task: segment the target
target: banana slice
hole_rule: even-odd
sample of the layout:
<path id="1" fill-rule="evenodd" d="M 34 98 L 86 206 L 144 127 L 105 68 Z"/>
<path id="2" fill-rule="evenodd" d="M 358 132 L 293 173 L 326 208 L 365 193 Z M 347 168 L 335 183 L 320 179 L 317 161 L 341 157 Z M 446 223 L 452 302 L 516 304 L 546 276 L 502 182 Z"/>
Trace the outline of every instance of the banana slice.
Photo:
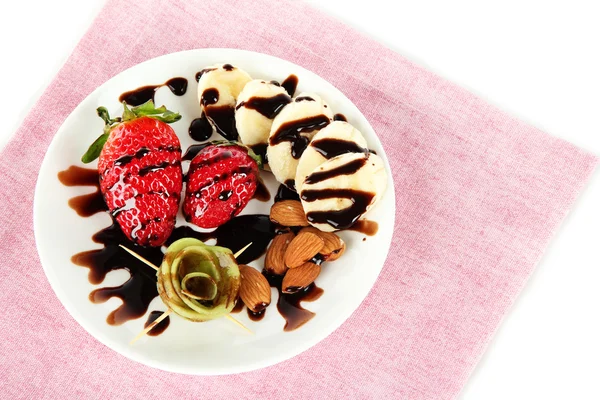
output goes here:
<path id="1" fill-rule="evenodd" d="M 278 84 L 261 80 L 252 80 L 246 84 L 237 98 L 237 102 L 235 116 L 237 129 L 241 141 L 248 146 L 267 145 L 271 128 L 275 117 L 282 109 L 284 106 L 292 101 L 290 97 L 285 90 Z"/>
<path id="2" fill-rule="evenodd" d="M 375 154 L 367 153 L 346 153 L 325 161 L 305 179 L 300 195 L 301 201 L 308 220 L 311 225 L 323 231 L 332 231 L 349 228 L 358 220 L 364 216 L 382 196 L 387 186 L 387 173 L 382 159 Z"/>
<path id="3" fill-rule="evenodd" d="M 203 112 L 215 130 L 221 135 L 229 140 L 236 140 L 238 136 L 234 118 L 236 102 L 238 96 L 246 84 L 252 80 L 249 74 L 243 70 L 228 64 L 219 64 L 203 69 L 198 85 L 198 98 Z"/>
<path id="4" fill-rule="evenodd" d="M 296 171 L 298 160 L 315 134 L 330 123 L 333 115 L 329 106 L 318 95 L 310 93 L 302 93 L 292 102 L 285 106 L 274 119 L 270 133 L 267 154 L 271 170 L 278 181 L 293 189 L 295 185 Z"/>
<path id="5" fill-rule="evenodd" d="M 333 121 L 329 125 L 318 132 L 314 137 L 300 158 L 296 172 L 295 182 L 297 191 L 301 191 L 305 178 L 320 165 L 329 159 L 345 153 L 368 153 L 367 142 L 361 133 L 349 123 L 341 121 Z"/>

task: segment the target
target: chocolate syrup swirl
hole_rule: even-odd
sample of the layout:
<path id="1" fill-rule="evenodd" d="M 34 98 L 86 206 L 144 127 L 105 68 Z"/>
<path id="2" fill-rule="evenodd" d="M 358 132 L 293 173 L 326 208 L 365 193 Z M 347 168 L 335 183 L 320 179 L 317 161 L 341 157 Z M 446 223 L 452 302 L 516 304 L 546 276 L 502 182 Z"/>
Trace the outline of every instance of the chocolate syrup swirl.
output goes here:
<path id="1" fill-rule="evenodd" d="M 217 89 L 213 88 L 205 89 L 201 96 L 200 103 L 204 106 L 215 104 L 218 102 L 219 98 L 219 93 Z"/>
<path id="2" fill-rule="evenodd" d="M 300 200 L 299 194 L 289 188 L 286 185 L 282 184 L 279 187 L 274 199 L 274 202 L 278 202 L 284 200 Z"/>
<path id="3" fill-rule="evenodd" d="M 258 179 L 257 183 L 257 187 L 253 198 L 262 202 L 267 202 L 269 201 L 271 197 L 270 193 L 268 189 L 262 180 L 263 179 Z"/>
<path id="4" fill-rule="evenodd" d="M 277 309 L 286 321 L 283 331 L 292 331 L 300 327 L 313 318 L 316 314 L 303 308 L 300 303 L 304 301 L 309 302 L 317 300 L 323 294 L 323 290 L 312 283 L 305 288 L 298 291 L 292 294 L 282 292 L 283 275 L 279 275 L 269 274 L 263 271 L 264 275 L 271 286 L 277 289 L 278 293 Z"/>
<path id="5" fill-rule="evenodd" d="M 216 70 L 218 68 L 206 68 L 196 73 L 195 78 L 198 83 L 199 81 L 204 74 L 208 72 Z"/>
<path id="6" fill-rule="evenodd" d="M 314 172 L 306 178 L 305 183 L 308 184 L 313 184 L 342 175 L 351 175 L 355 173 L 359 170 L 366 164 L 367 160 L 366 158 L 361 158 L 329 170 L 319 171 Z"/>
<path id="7" fill-rule="evenodd" d="M 293 75 L 288 76 L 281 84 L 281 85 L 291 97 L 293 97 L 295 93 L 298 83 L 298 78 L 297 76 L 292 74 Z"/>
<path id="8" fill-rule="evenodd" d="M 330 119 L 325 114 L 308 117 L 298 120 L 290 121 L 282 124 L 270 138 L 270 145 L 276 145 L 285 141 L 291 142 L 292 146 L 292 157 L 298 160 L 306 148 L 310 140 L 309 138 L 300 134 L 304 132 L 310 132 L 321 129 L 330 123 Z"/>
<path id="9" fill-rule="evenodd" d="M 303 190 L 301 194 L 302 201 L 311 202 L 318 200 L 333 198 L 341 198 L 348 199 L 353 203 L 348 207 L 342 210 L 320 211 L 312 211 L 307 214 L 307 218 L 309 222 L 319 224 L 328 224 L 337 229 L 347 229 L 353 226 L 356 222 L 366 211 L 373 199 L 374 195 L 373 193 L 350 189 L 322 189 L 318 190 Z"/>
<path id="10" fill-rule="evenodd" d="M 145 103 L 150 100 L 154 100 L 154 96 L 158 89 L 166 85 L 175 96 L 183 96 L 187 90 L 188 82 L 186 78 L 181 77 L 177 77 L 169 80 L 162 84 L 156 85 L 149 85 L 140 87 L 134 90 L 123 93 L 119 97 L 119 103 L 124 101 L 131 106 L 138 106 Z"/>
<path id="11" fill-rule="evenodd" d="M 315 99 L 309 96 L 299 96 L 301 97 L 296 97 L 294 101 L 296 102 L 309 101 L 315 101 Z"/>
<path id="12" fill-rule="evenodd" d="M 334 115 L 333 118 L 334 121 L 342 121 L 347 122 L 347 119 L 344 114 L 338 113 Z"/>
<path id="13" fill-rule="evenodd" d="M 255 154 L 261 157 L 264 164 L 268 163 L 267 151 L 267 147 L 268 147 L 266 143 L 261 143 L 249 146 Z"/>
<path id="14" fill-rule="evenodd" d="M 339 139 L 325 138 L 310 142 L 310 146 L 318 152 L 324 157 L 328 159 L 335 157 L 342 154 L 349 153 L 367 153 L 368 149 L 361 147 L 356 142 L 343 140 Z"/>
<path id="15" fill-rule="evenodd" d="M 168 327 L 170 323 L 170 318 L 171 317 L 167 316 L 150 330 L 146 335 L 153 336 L 157 336 L 164 332 Z M 162 311 L 151 311 L 146 322 L 143 327 L 146 328 L 149 326 L 165 312 Z"/>
<path id="16" fill-rule="evenodd" d="M 246 101 L 242 101 L 236 106 L 236 110 L 242 107 L 254 110 L 269 119 L 274 119 L 284 106 L 291 102 L 291 98 L 286 94 L 282 93 L 271 97 L 252 97 Z"/>
<path id="17" fill-rule="evenodd" d="M 199 118 L 197 118 L 192 121 L 188 130 L 189 136 L 196 141 L 205 141 L 209 139 L 212 135 L 213 129 L 210 123 L 204 114 Z"/>
<path id="18" fill-rule="evenodd" d="M 77 196 L 72 198 L 68 201 L 68 205 L 76 211 L 79 216 L 88 217 L 102 211 L 107 211 L 108 208 L 104 201 L 103 197 L 100 191 L 99 179 L 97 170 L 93 169 L 82 168 L 77 166 L 71 166 L 66 170 L 58 173 L 58 178 L 61 183 L 66 186 L 91 186 L 97 188 L 93 193 Z"/>
<path id="19" fill-rule="evenodd" d="M 192 145 L 187 149 L 185 153 L 182 157 L 182 161 L 189 161 L 193 160 L 193 158 L 205 148 L 211 145 L 213 143 L 207 142 L 205 143 Z"/>

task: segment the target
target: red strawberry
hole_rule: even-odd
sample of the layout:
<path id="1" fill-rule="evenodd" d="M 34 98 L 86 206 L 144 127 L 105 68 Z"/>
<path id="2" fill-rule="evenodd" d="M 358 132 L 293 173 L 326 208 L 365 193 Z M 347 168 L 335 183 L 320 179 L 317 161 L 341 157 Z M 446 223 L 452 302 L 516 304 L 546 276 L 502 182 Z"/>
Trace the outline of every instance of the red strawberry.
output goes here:
<path id="1" fill-rule="evenodd" d="M 106 122 L 105 133 L 94 142 L 82 158 L 83 163 L 88 163 L 99 157 L 98 166 L 100 181 L 100 187 L 109 210 L 129 239 L 142 246 L 160 246 L 166 241 L 174 228 L 182 187 L 181 149 L 179 140 L 174 131 L 168 124 L 181 119 L 180 115 L 169 111 L 164 106 L 156 109 L 152 101 L 130 110 L 124 102 L 124 113 L 122 118 L 110 119 L 107 110 L 102 107 L 98 108 L 98 115 Z"/>
<path id="2" fill-rule="evenodd" d="M 256 156 L 246 147 L 238 145 L 233 142 L 209 145 L 196 155 L 191 162 L 187 176 L 187 186 L 183 206 L 183 213 L 187 220 L 202 228 L 216 228 L 240 213 L 252 198 L 256 190 L 259 174 L 259 166 L 256 160 Z"/>

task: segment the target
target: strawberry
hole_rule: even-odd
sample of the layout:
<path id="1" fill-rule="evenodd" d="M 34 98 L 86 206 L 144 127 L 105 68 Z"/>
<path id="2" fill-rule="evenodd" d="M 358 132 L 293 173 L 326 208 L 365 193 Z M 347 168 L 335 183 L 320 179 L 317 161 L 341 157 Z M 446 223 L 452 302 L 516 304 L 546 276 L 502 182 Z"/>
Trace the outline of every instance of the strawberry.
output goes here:
<path id="1" fill-rule="evenodd" d="M 89 148 L 82 158 L 83 163 L 88 163 L 98 158 L 98 168 L 101 192 L 111 214 L 127 237 L 138 245 L 147 246 L 160 246 L 167 240 L 174 228 L 182 187 L 181 149 L 179 140 L 174 131 L 168 124 L 181 119 L 180 115 L 167 110 L 164 106 L 157 109 L 151 100 L 143 105 L 130 109 L 123 102 L 124 112 L 122 117 L 111 119 L 105 107 L 97 108 L 98 115 L 106 122 L 104 132 Z"/>
<path id="2" fill-rule="evenodd" d="M 188 221 L 202 228 L 216 228 L 240 213 L 252 198 L 256 190 L 259 177 L 259 167 L 260 159 L 247 147 L 231 142 L 215 142 L 202 150 L 192 159 L 187 176 L 187 186 L 183 206 L 183 213 Z"/>

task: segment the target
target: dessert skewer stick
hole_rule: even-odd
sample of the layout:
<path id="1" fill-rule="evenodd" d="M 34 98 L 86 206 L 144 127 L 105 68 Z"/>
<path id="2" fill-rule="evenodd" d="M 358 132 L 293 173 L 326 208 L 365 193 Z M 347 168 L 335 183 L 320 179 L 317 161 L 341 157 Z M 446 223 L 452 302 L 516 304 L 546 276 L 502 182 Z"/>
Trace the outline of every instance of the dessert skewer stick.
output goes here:
<path id="1" fill-rule="evenodd" d="M 131 345 L 135 343 L 138 340 L 145 335 L 163 320 L 171 314 L 172 310 L 168 309 L 149 325 L 136 336 L 135 338 L 131 340 L 129 344 Z"/>
<path id="2" fill-rule="evenodd" d="M 169 315 L 173 310 L 169 309 L 166 311 L 135 337 L 130 343 L 130 345 L 134 343 L 146 334 Z M 136 258 L 152 268 L 158 271 L 158 267 L 156 266 L 146 259 L 128 248 L 120 244 L 119 246 Z M 228 314 L 224 317 L 232 322 L 233 322 L 253 335 L 253 332 L 239 321 Z M 233 256 L 236 258 L 240 256 L 252 243 L 251 241 L 250 243 L 240 250 Z"/>

